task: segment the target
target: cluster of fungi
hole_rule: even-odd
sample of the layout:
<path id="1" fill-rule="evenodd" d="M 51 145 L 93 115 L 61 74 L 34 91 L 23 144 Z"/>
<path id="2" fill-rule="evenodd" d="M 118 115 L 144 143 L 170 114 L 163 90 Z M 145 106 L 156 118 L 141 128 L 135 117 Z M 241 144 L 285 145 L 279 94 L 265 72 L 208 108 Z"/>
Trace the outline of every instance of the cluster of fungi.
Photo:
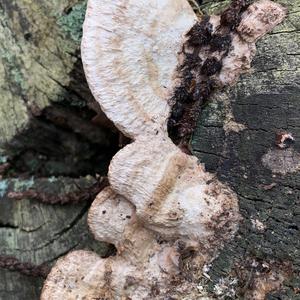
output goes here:
<path id="1" fill-rule="evenodd" d="M 42 292 L 41 300 L 72 299 L 183 299 L 198 299 L 198 281 L 201 275 L 203 265 L 209 263 L 228 240 L 232 238 L 237 230 L 240 217 L 237 197 L 231 189 L 205 170 L 196 157 L 186 154 L 177 145 L 182 144 L 191 133 L 200 107 L 215 88 L 233 84 L 241 74 L 248 70 L 255 51 L 255 42 L 284 19 L 285 11 L 281 6 L 268 0 L 261 0 L 252 4 L 234 0 L 231 6 L 220 16 L 204 17 L 199 21 L 186 0 L 117 0 L 89 0 L 83 31 L 82 56 L 85 72 L 91 91 L 105 113 L 125 135 L 132 139 L 131 143 L 118 152 L 111 161 L 108 176 L 110 185 L 100 192 L 90 209 L 88 219 L 89 226 L 96 239 L 114 244 L 118 254 L 105 259 L 90 251 L 75 251 L 58 260 L 48 276 Z"/>

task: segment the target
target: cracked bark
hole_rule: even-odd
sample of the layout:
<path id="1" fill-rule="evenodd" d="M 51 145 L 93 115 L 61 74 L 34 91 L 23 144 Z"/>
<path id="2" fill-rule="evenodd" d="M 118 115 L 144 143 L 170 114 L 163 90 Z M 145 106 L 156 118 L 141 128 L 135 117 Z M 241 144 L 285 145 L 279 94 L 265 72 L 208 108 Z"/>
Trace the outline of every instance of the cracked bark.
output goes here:
<path id="1" fill-rule="evenodd" d="M 104 255 L 109 251 L 106 245 L 93 241 L 88 232 L 86 222 L 87 200 L 72 206 L 46 205 L 34 199 L 11 200 L 8 196 L 10 192 L 20 193 L 38 186 L 40 193 L 59 199 L 73 192 L 77 195 L 79 190 L 87 189 L 94 184 L 96 174 L 105 174 L 107 165 L 112 155 L 117 149 L 117 137 L 109 122 L 101 117 L 86 84 L 80 63 L 79 46 L 82 24 L 85 8 L 85 1 L 75 0 L 50 1 L 0 0 L 0 76 L 1 80 L 0 129 L 0 255 L 14 256 L 21 261 L 39 265 L 43 263 L 50 265 L 59 257 L 72 249 L 90 248 Z M 208 273 L 210 280 L 200 279 L 200 283 L 217 299 L 224 295 L 231 299 L 251 298 L 251 291 L 257 288 L 257 280 L 263 281 L 272 271 L 285 275 L 280 290 L 266 293 L 267 299 L 299 299 L 300 245 L 300 171 L 291 172 L 288 168 L 285 175 L 274 173 L 274 169 L 263 163 L 263 157 L 271 150 L 275 150 L 275 132 L 281 128 L 291 132 L 296 140 L 293 151 L 300 152 L 299 54 L 299 0 L 279 0 L 290 9 L 289 15 L 285 22 L 259 42 L 252 74 L 243 76 L 235 87 L 214 96 L 203 110 L 191 143 L 192 149 L 210 171 L 215 172 L 220 179 L 230 184 L 239 197 L 241 212 L 244 218 L 237 237 L 224 248 Z M 43 280 L 0 269 L 0 300 L 38 299 Z M 209 13 L 222 9 L 229 1 L 204 1 L 200 8 Z M 262 267 L 264 263 L 270 267 L 266 270 Z"/>
<path id="2" fill-rule="evenodd" d="M 268 265 L 269 270 L 283 274 L 283 284 L 276 290 L 263 291 L 264 299 L 300 299 L 300 220 L 299 216 L 300 208 L 300 172 L 299 163 L 300 142 L 299 55 L 299 15 L 300 0 L 288 1 L 277 1 L 288 7 L 289 14 L 286 20 L 258 43 L 257 54 L 253 63 L 253 72 L 242 77 L 236 86 L 212 97 L 210 103 L 204 108 L 191 143 L 194 152 L 210 171 L 215 172 L 222 181 L 227 182 L 238 195 L 243 220 L 236 238 L 221 251 L 220 255 L 213 263 L 208 273 L 210 280 L 206 282 L 212 295 L 227 295 L 228 299 L 254 299 L 253 292 L 259 289 L 257 281 L 263 282 L 263 277 L 267 278 L 267 272 L 259 269 L 264 262 Z M 296 141 L 289 149 L 281 150 L 275 146 L 275 135 L 280 129 L 291 133 Z M 218 10 L 225 1 L 204 1 L 203 9 L 209 12 Z M 290 156 L 297 157 L 290 163 Z M 284 270 L 288 264 L 289 271 Z"/>
<path id="3" fill-rule="evenodd" d="M 72 0 L 54 1 L 0 0 L 0 89 L 1 93 L 0 110 L 0 246 L 1 266 L 7 269 L 0 268 L 0 299 L 12 300 L 39 299 L 43 278 L 27 276 L 21 273 L 39 274 L 41 268 L 33 267 L 44 264 L 50 268 L 56 259 L 74 249 L 93 249 L 105 257 L 111 250 L 107 244 L 95 242 L 89 233 L 86 220 L 87 211 L 91 202 L 100 188 L 97 174 L 104 175 L 111 157 L 118 149 L 118 135 L 109 122 L 103 118 L 90 93 L 82 71 L 79 50 L 82 23 L 85 10 L 85 1 Z M 50 205 L 44 203 L 63 204 L 71 202 L 71 205 Z M 19 270 L 20 272 L 11 271 L 6 268 Z"/>

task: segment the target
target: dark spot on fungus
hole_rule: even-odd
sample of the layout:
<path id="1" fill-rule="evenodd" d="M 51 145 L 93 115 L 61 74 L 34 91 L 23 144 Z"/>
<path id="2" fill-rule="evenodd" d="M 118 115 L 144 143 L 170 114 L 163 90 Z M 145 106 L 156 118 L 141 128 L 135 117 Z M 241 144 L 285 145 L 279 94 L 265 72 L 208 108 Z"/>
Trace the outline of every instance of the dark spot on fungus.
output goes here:
<path id="1" fill-rule="evenodd" d="M 200 67 L 201 67 L 201 60 L 199 57 L 199 53 L 196 51 L 191 54 L 189 53 L 185 53 L 185 66 L 187 74 L 185 75 L 185 79 L 187 80 L 191 80 L 193 77 L 190 72 L 191 69 L 196 69 Z M 186 76 L 189 75 L 191 76 Z"/>
<path id="2" fill-rule="evenodd" d="M 106 214 L 106 210 L 104 210 L 103 209 L 102 214 Z"/>
<path id="3" fill-rule="evenodd" d="M 221 70 L 222 66 L 222 62 L 218 61 L 218 59 L 214 57 L 206 59 L 206 60 L 203 65 L 201 69 L 201 73 L 204 75 L 211 76 L 217 73 Z"/>
<path id="4" fill-rule="evenodd" d="M 228 51 L 231 45 L 232 39 L 230 35 L 228 34 L 224 36 L 223 36 L 219 34 L 214 34 L 210 42 L 210 45 L 211 51 Z"/>
<path id="5" fill-rule="evenodd" d="M 184 110 L 183 104 L 180 102 L 176 102 L 173 108 L 171 117 L 173 118 L 171 119 L 178 120 L 182 117 Z"/>
<path id="6" fill-rule="evenodd" d="M 185 242 L 181 240 L 180 239 L 177 243 L 177 247 L 179 252 L 183 251 L 186 247 L 186 242 Z"/>
<path id="7" fill-rule="evenodd" d="M 224 12 L 221 16 L 221 24 L 226 25 L 224 26 L 229 26 L 229 28 L 234 30 L 239 24 L 241 20 L 242 13 L 255 1 L 253 0 L 232 0 L 230 6 Z"/>
<path id="8" fill-rule="evenodd" d="M 159 287 L 158 283 L 155 283 L 155 284 L 151 286 L 151 295 L 154 297 L 159 295 L 160 293 Z"/>
<path id="9" fill-rule="evenodd" d="M 241 20 L 241 15 L 242 13 L 248 6 L 249 5 L 246 0 L 233 0 L 228 8 L 222 13 L 221 18 L 221 25 L 226 27 L 226 26 L 230 28 L 231 30 L 236 28 L 239 24 Z"/>
<path id="10" fill-rule="evenodd" d="M 210 18 L 209 16 L 204 16 L 202 21 L 195 24 L 187 34 L 188 39 L 187 44 L 190 46 L 197 46 L 195 47 L 203 46 L 208 44 L 211 38 L 212 28 L 213 28 L 211 23 L 209 22 Z"/>
<path id="11" fill-rule="evenodd" d="M 193 99 L 190 94 L 187 90 L 185 86 L 182 86 L 178 87 L 175 91 L 175 98 L 178 99 L 178 102 L 185 103 L 187 103 L 193 101 Z"/>
<path id="12" fill-rule="evenodd" d="M 217 87 L 213 78 L 217 74 L 222 70 L 223 60 L 227 55 L 232 46 L 232 34 L 236 33 L 235 28 L 239 25 L 242 14 L 253 0 L 233 0 L 227 9 L 221 15 L 220 25 L 216 28 L 214 34 L 212 24 L 209 16 L 203 16 L 201 21 L 195 23 L 186 35 L 187 40 L 183 46 L 181 53 L 183 56 L 183 62 L 177 69 L 181 81 L 180 85 L 175 88 L 172 96 L 169 102 L 172 108 L 168 123 L 168 133 L 174 143 L 185 149 L 193 132 L 200 113 L 201 107 L 206 102 Z M 199 54 L 204 53 L 207 59 L 201 59 Z"/>

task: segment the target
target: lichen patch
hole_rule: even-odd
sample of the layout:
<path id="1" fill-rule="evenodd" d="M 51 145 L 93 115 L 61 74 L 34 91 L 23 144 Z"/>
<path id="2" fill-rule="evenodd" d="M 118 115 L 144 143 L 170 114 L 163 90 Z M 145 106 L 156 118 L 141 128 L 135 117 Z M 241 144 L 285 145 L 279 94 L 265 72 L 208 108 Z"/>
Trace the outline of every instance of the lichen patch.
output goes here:
<path id="1" fill-rule="evenodd" d="M 295 150 L 292 148 L 281 150 L 283 149 L 272 149 L 267 152 L 262 158 L 263 165 L 274 173 L 277 173 L 283 175 L 290 173 L 294 173 L 300 170 L 300 153 Z"/>

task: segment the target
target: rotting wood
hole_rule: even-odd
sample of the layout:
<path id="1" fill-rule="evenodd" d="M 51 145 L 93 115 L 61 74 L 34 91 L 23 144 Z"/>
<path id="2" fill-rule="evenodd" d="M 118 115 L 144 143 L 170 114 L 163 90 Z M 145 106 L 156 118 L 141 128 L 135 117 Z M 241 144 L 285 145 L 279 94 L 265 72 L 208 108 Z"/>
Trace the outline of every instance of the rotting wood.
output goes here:
<path id="1" fill-rule="evenodd" d="M 229 283 L 233 269 L 233 260 L 243 261 L 248 252 L 258 257 L 269 258 L 273 256 L 280 261 L 286 259 L 293 262 L 294 273 L 292 277 L 285 280 L 282 289 L 267 298 L 280 297 L 284 299 L 298 299 L 300 290 L 299 281 L 299 242 L 299 173 L 289 173 L 285 176 L 280 176 L 263 167 L 259 159 L 274 145 L 274 130 L 278 128 L 289 128 L 296 140 L 294 150 L 300 151 L 298 142 L 300 137 L 298 120 L 300 115 L 298 100 L 299 65 L 298 60 L 299 4 L 299 0 L 289 1 L 281 0 L 289 9 L 290 14 L 285 22 L 258 45 L 258 53 L 254 63 L 254 73 L 249 77 L 243 77 L 235 88 L 222 96 L 215 97 L 202 113 L 192 143 L 194 152 L 205 162 L 208 169 L 212 171 L 218 171 L 218 176 L 223 180 L 229 182 L 240 195 L 240 202 L 245 221 L 239 235 L 233 243 L 227 247 L 212 267 L 209 274 L 212 281 L 209 280 L 212 292 L 222 279 Z M 56 4 L 43 1 L 34 1 L 35 12 L 33 24 L 40 24 L 31 32 L 24 30 L 17 24 L 13 25 L 17 38 L 15 44 L 27 43 L 31 48 L 38 36 L 53 32 L 52 28 L 57 26 L 57 17 L 73 16 L 72 11 L 79 12 L 84 6 L 84 1 L 62 1 Z M 0 298 L 11 300 L 28 299 L 38 299 L 42 281 L 6 271 L 0 272 Z M 26 201 L 17 203 L 3 199 L 1 203 L 1 222 L 14 222 L 21 218 L 19 212 L 24 211 L 25 221 L 41 225 L 40 215 L 35 213 L 33 206 L 41 207 L 35 202 Z M 0 106 L 7 106 L 4 111 L 12 117 L 5 128 L 22 128 L 23 117 L 21 97 L 16 93 L 12 96 L 1 90 L 2 100 Z M 55 233 L 57 229 L 53 224 L 57 222 L 62 227 L 61 219 L 67 220 L 74 212 L 74 208 L 50 208 L 40 210 L 45 216 L 45 222 L 49 226 L 33 239 L 47 239 L 47 232 Z M 37 90 L 28 98 L 44 100 L 45 86 L 51 99 L 56 101 L 64 98 L 55 92 L 56 83 L 47 76 L 41 76 L 42 92 Z M 83 77 L 79 67 L 68 76 L 68 68 L 59 67 L 57 82 L 64 82 L 64 78 L 75 78 L 75 83 L 71 81 L 71 92 L 80 87 L 86 92 L 87 86 L 78 79 Z M 68 238 L 62 242 L 48 246 L 46 252 L 37 254 L 40 264 L 51 253 L 52 258 L 62 254 L 58 249 L 73 244 Z M 60 27 L 73 36 L 78 36 L 81 25 L 77 18 L 62 19 Z M 223 7 L 228 1 L 204 1 L 201 8 L 210 13 Z M 56 66 L 65 55 L 63 50 L 55 57 L 46 48 L 44 58 L 49 66 Z M 67 46 L 70 56 L 77 60 L 78 54 L 68 44 L 73 41 L 63 35 L 65 43 L 58 45 Z M 1 9 L 8 5 L 25 7 L 25 1 L 4 1 L 0 2 Z M 14 249 L 10 246 L 10 253 L 32 261 L 27 252 Z M 5 21 L 1 20 L 1 30 L 6 27 L 6 32 L 1 35 L 1 40 L 9 43 L 10 35 Z M 23 63 L 20 67 L 12 68 L 12 74 L 17 77 L 12 80 L 14 85 L 19 76 L 17 70 L 24 70 Z M 257 220 L 267 226 L 268 230 L 262 233 L 260 227 L 253 226 L 252 218 L 255 225 Z M 24 249 L 29 240 L 24 233 L 25 242 L 21 242 L 19 247 Z M 35 60 L 24 51 L 28 65 Z M 50 35 L 48 45 L 56 45 L 57 41 Z M 6 233 L 2 236 L 3 240 L 14 239 Z M 224 295 L 232 288 L 225 284 Z M 50 49 L 54 54 L 60 48 L 56 46 Z M 270 184 L 274 187 L 266 191 L 263 187 Z M 238 289 L 244 286 L 243 278 L 238 285 Z M 9 103 L 15 103 L 15 114 Z M 12 124 L 17 119 L 21 119 L 19 125 Z M 21 234 L 7 231 L 17 237 Z M 78 238 L 78 233 L 72 235 L 72 239 Z M 18 12 L 14 20 L 21 19 Z M 13 9 L 4 10 L 5 15 Z M 39 5 L 45 8 L 39 12 Z M 15 56 L 22 57 L 20 53 L 14 54 Z M 70 95 L 69 91 L 61 94 Z M 286 116 L 290 117 L 287 125 Z M 85 231 L 83 223 L 81 232 Z M 33 214 L 28 213 L 33 209 Z M 240 267 L 238 262 L 236 269 Z M 1 159 L 5 160 L 4 154 Z"/>

